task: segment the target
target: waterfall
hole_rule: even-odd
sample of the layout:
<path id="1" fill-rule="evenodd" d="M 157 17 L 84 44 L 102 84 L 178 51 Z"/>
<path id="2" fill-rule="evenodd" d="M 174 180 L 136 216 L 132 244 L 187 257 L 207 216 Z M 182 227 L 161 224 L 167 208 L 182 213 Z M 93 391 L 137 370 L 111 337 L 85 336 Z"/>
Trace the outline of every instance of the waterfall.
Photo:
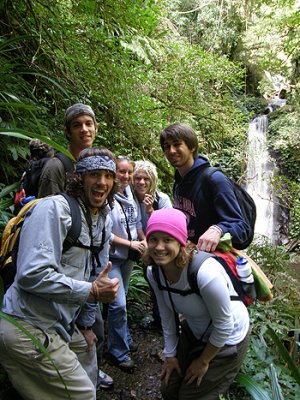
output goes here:
<path id="1" fill-rule="evenodd" d="M 255 228 L 255 234 L 266 236 L 270 243 L 274 243 L 276 240 L 274 229 L 274 215 L 275 209 L 271 181 L 274 174 L 275 166 L 275 162 L 270 156 L 267 146 L 267 140 L 268 118 L 266 114 L 255 118 L 249 123 L 248 138 L 248 161 L 246 179 L 247 177 L 246 189 L 253 198 L 257 208 L 257 218 Z"/>

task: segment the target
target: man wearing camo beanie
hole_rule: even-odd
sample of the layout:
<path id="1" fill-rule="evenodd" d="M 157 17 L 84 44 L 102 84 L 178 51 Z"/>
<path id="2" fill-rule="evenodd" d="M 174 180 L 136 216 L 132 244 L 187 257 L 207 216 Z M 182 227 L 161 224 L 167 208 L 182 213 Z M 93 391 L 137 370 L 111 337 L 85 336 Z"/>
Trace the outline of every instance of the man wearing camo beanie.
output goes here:
<path id="1" fill-rule="evenodd" d="M 66 109 L 64 123 L 64 132 L 69 142 L 68 151 L 75 162 L 81 150 L 92 147 L 98 128 L 98 123 L 96 122 L 95 113 L 91 107 L 82 103 L 77 103 Z M 49 160 L 43 170 L 40 178 L 39 185 L 38 197 L 44 197 L 49 195 L 61 193 L 65 190 L 66 178 L 66 173 L 74 171 L 74 164 L 70 159 L 61 153 L 56 153 L 56 156 Z"/>

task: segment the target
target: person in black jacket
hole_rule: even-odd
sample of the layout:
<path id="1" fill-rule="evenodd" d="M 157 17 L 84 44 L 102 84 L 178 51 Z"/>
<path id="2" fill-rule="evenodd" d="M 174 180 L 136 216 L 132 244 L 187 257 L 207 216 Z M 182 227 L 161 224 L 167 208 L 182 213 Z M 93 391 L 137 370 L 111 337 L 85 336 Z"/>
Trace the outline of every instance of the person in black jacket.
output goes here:
<path id="1" fill-rule="evenodd" d="M 168 161 L 176 168 L 173 187 L 174 207 L 181 210 L 186 214 L 188 223 L 188 239 L 195 243 L 200 250 L 211 252 L 215 250 L 222 235 L 228 232 L 231 234 L 232 238 L 235 243 L 242 243 L 246 240 L 250 229 L 249 225 L 245 222 L 231 184 L 228 178 L 220 171 L 216 171 L 211 177 L 211 198 L 208 198 L 204 189 L 204 183 L 201 176 L 203 172 L 210 164 L 206 158 L 198 155 L 198 139 L 193 129 L 186 124 L 178 123 L 169 126 L 162 131 L 160 135 L 160 144 Z"/>
<path id="2" fill-rule="evenodd" d="M 74 163 L 80 152 L 84 149 L 92 147 L 94 141 L 98 130 L 98 124 L 93 109 L 88 105 L 80 103 L 76 103 L 65 110 L 64 128 L 64 132 L 69 144 L 68 151 L 73 158 Z M 44 167 L 39 180 L 38 189 L 38 197 L 46 197 L 46 196 L 60 193 L 64 191 L 66 183 L 66 172 L 73 172 L 74 166 L 70 160 L 68 164 L 62 160 L 62 157 L 56 157 L 51 158 Z M 65 155 L 64 158 L 68 159 Z"/>

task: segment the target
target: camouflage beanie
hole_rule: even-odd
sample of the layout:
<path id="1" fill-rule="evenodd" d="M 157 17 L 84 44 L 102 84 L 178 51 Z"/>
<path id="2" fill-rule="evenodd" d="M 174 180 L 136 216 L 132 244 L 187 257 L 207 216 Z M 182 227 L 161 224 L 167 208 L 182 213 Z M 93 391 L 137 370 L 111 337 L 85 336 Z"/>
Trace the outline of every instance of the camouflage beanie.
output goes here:
<path id="1" fill-rule="evenodd" d="M 96 125 L 96 120 L 94 111 L 92 109 L 89 105 L 86 105 L 81 103 L 77 103 L 67 108 L 67 109 L 65 113 L 65 118 L 64 123 L 65 127 L 69 127 L 71 121 L 76 117 L 82 115 L 86 115 L 91 116 L 94 121 Z"/>

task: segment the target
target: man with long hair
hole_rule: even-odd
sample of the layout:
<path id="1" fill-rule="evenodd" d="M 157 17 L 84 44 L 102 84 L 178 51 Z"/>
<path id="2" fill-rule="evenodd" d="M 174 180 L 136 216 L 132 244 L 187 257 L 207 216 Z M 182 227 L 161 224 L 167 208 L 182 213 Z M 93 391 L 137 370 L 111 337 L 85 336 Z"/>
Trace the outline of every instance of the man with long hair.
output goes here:
<path id="1" fill-rule="evenodd" d="M 15 280 L 4 296 L 3 311 L 14 319 L 46 348 L 47 355 L 21 330 L 5 319 L 0 320 L 0 346 L 1 362 L 16 390 L 26 399 L 34 400 L 47 399 L 66 399 L 89 400 L 96 399 L 97 370 L 96 351 L 96 337 L 90 328 L 94 321 L 98 302 L 112 302 L 116 297 L 119 285 L 118 278 L 111 279 L 107 276 L 112 264 L 108 262 L 108 245 L 111 229 L 111 222 L 107 215 L 107 205 L 111 205 L 116 188 L 115 176 L 116 170 L 115 157 L 108 149 L 91 148 L 83 150 L 79 156 L 75 171 L 69 179 L 67 186 L 67 193 L 77 204 L 80 215 L 81 227 L 78 239 L 68 250 L 64 252 L 63 243 L 72 225 L 72 218 L 69 200 L 62 195 L 50 196 L 42 199 L 30 209 L 21 231 L 16 275 Z"/>

